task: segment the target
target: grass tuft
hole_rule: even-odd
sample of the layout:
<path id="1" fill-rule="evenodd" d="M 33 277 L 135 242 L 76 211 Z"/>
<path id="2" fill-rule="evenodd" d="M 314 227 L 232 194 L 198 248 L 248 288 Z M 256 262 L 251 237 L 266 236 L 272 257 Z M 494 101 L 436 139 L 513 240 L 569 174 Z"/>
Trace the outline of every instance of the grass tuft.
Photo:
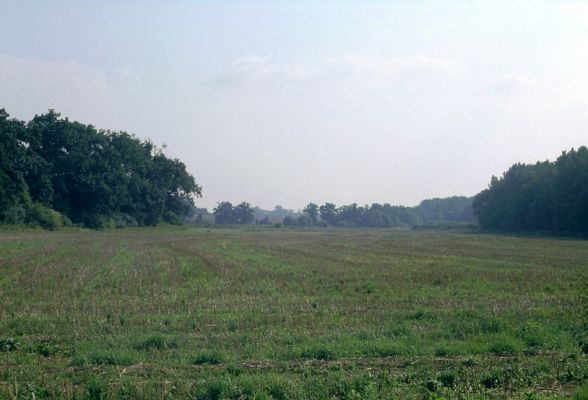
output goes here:
<path id="1" fill-rule="evenodd" d="M 134 348 L 138 350 L 161 350 L 173 348 L 177 348 L 177 343 L 175 339 L 169 339 L 161 335 L 151 335 L 142 340 L 135 344 Z"/>
<path id="2" fill-rule="evenodd" d="M 206 365 L 204 364 L 215 365 L 222 364 L 225 360 L 225 356 L 221 353 L 217 351 L 210 351 L 208 352 L 204 352 L 197 355 L 193 359 L 192 363 L 198 365 Z"/>

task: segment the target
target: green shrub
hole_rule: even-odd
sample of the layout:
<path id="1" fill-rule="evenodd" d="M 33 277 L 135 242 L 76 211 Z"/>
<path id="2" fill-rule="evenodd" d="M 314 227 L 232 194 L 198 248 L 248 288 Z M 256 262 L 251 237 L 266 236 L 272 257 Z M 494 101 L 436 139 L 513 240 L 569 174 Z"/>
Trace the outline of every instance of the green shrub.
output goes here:
<path id="1" fill-rule="evenodd" d="M 111 218 L 111 223 L 110 221 L 109 225 L 114 225 L 115 228 L 119 229 L 127 227 L 135 227 L 139 226 L 137 220 L 133 217 L 127 214 L 116 214 Z"/>
<path id="2" fill-rule="evenodd" d="M 24 223 L 26 219 L 26 211 L 25 207 L 21 204 L 16 204 L 0 212 L 0 221 L 6 224 L 15 225 Z"/>
<path id="3" fill-rule="evenodd" d="M 45 229 L 51 230 L 55 230 L 59 228 L 64 226 L 64 219 L 60 213 L 52 209 L 46 207 L 38 203 L 33 203 L 27 210 L 25 219 L 28 224 L 41 227 Z"/>
<path id="4" fill-rule="evenodd" d="M 163 218 L 163 221 L 173 225 L 181 225 L 182 223 L 182 219 L 175 213 L 171 211 L 166 211 L 163 215 L 162 220 Z"/>

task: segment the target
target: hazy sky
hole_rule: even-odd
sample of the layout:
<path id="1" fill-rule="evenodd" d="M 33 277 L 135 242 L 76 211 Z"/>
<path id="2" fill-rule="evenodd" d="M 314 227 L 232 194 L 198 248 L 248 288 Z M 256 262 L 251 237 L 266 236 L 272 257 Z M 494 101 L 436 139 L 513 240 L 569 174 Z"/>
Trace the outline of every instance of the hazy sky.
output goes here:
<path id="1" fill-rule="evenodd" d="M 413 205 L 425 198 L 474 194 L 486 187 L 492 175 L 500 175 L 510 164 L 556 158 L 562 150 L 588 143 L 588 1 L 555 0 L 503 1 L 382 1 L 54 1 L 0 0 L 0 106 L 13 116 L 25 120 L 52 107 L 72 119 L 113 130 L 123 130 L 168 146 L 167 154 L 181 159 L 205 190 L 199 205 L 213 207 L 219 200 L 244 201 L 270 209 L 277 204 L 297 209 L 310 201 L 365 204 L 374 202 Z"/>

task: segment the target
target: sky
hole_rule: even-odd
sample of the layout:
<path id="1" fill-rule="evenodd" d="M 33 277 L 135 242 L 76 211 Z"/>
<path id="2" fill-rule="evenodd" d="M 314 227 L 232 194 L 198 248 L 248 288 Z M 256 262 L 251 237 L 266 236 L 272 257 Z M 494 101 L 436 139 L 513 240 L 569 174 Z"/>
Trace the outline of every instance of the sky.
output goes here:
<path id="1" fill-rule="evenodd" d="M 298 210 L 309 202 L 344 204 L 388 203 L 412 206 L 427 198 L 474 194 L 487 187 L 492 175 L 500 176 L 512 163 L 555 159 L 562 151 L 588 144 L 588 1 L 575 0 L 441 1 L 408 0 L 270 1 L 175 0 L 169 1 L 62 1 L 0 0 L 0 106 L 15 118 L 27 120 L 52 108 L 73 120 L 116 131 L 125 131 L 166 146 L 166 155 L 182 160 L 204 190 L 196 205 L 212 208 L 220 201 L 246 202 L 270 209 L 277 205 Z"/>

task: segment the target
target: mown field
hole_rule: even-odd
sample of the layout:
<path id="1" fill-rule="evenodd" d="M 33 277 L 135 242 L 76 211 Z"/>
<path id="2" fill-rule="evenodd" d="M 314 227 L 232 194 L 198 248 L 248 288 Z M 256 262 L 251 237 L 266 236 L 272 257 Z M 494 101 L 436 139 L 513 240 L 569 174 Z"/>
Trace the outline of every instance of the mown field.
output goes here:
<path id="1" fill-rule="evenodd" d="M 588 394 L 587 328 L 588 241 L 432 232 L 376 230 L 330 230 L 153 228 L 107 232 L 0 232 L 0 399 L 54 398 L 79 399 L 290 399 L 587 398 Z"/>

